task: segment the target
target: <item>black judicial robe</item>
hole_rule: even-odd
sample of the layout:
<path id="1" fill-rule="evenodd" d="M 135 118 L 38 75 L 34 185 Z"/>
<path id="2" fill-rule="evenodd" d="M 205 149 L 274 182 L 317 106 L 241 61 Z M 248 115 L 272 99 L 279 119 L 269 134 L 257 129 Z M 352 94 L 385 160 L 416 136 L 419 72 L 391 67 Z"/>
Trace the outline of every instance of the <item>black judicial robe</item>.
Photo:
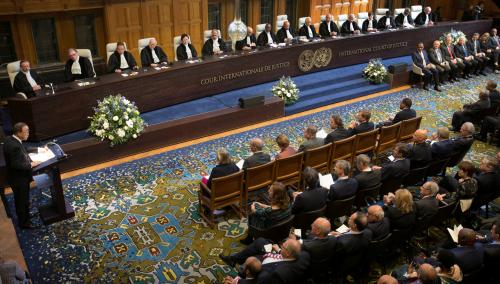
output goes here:
<path id="1" fill-rule="evenodd" d="M 115 51 L 110 57 L 108 63 L 108 72 L 113 73 L 111 72 L 115 72 L 116 69 L 120 69 L 121 63 L 121 56 Z M 130 69 L 134 69 L 137 65 L 135 59 L 131 53 L 127 51 L 124 51 L 124 56 L 126 60 L 129 67 L 130 68 L 128 68 L 122 70 Z"/>
<path id="2" fill-rule="evenodd" d="M 287 36 L 286 29 L 282 27 L 282 28 L 279 29 L 276 35 L 278 43 L 284 43 Z M 293 29 L 294 28 L 289 27 L 289 29 L 288 29 L 292 37 L 295 37 L 297 35 Z"/>
<path id="3" fill-rule="evenodd" d="M 177 60 L 184 60 L 188 59 L 187 53 L 185 48 L 184 44 L 180 44 L 177 48 L 176 52 L 177 56 Z M 192 54 L 193 59 L 194 58 L 197 58 L 197 54 L 196 50 L 193 46 L 192 44 L 188 44 L 188 46 Z"/>
<path id="4" fill-rule="evenodd" d="M 268 42 L 268 37 L 266 31 L 264 31 L 260 33 L 257 39 L 257 45 L 260 46 L 267 46 Z M 271 31 L 270 33 L 274 43 L 277 43 L 277 39 L 275 34 Z"/>
<path id="5" fill-rule="evenodd" d="M 304 36 L 308 38 L 309 39 L 311 39 L 311 36 L 310 38 L 306 23 L 300 28 L 299 32 L 299 36 Z M 315 37 L 319 37 L 315 29 L 314 25 L 311 25 L 309 26 L 312 32 L 313 36 L 313 38 Z"/>
<path id="6" fill-rule="evenodd" d="M 70 59 L 66 62 L 65 67 L 65 81 L 69 82 L 70 81 L 78 80 L 83 79 L 90 78 L 94 77 L 95 74 L 93 70 L 92 65 L 89 59 L 85 57 L 80 56 L 78 61 L 79 61 L 81 69 L 81 74 L 72 74 L 71 72 L 71 68 L 74 61 Z"/>
<path id="7" fill-rule="evenodd" d="M 34 92 L 32 87 L 28 81 L 27 76 L 21 71 L 15 76 L 13 88 L 16 92 L 20 92 L 24 93 L 27 97 L 31 97 L 35 96 L 35 92 Z M 43 85 L 43 81 L 41 77 L 33 70 L 30 69 L 29 71 L 32 77 L 38 85 L 42 86 Z"/>
<path id="8" fill-rule="evenodd" d="M 236 47 L 235 45 L 236 50 L 242 50 L 244 46 L 245 47 L 251 47 L 247 44 L 248 34 L 244 39 L 236 42 Z M 255 45 L 257 41 L 255 35 L 252 34 L 250 37 L 250 39 L 251 43 L 255 43 Z M 252 49 L 256 48 L 256 46 L 253 46 Z"/>
<path id="9" fill-rule="evenodd" d="M 205 56 L 213 55 L 213 39 L 211 38 L 209 38 L 205 43 L 202 49 L 202 55 Z M 218 40 L 219 46 L 221 51 L 226 52 L 227 52 L 227 48 L 225 43 L 223 39 L 219 38 Z"/>
<path id="10" fill-rule="evenodd" d="M 154 64 L 154 60 L 152 55 L 152 51 L 150 47 L 148 46 L 147 46 L 142 49 L 141 54 L 141 59 L 142 67 L 148 67 L 152 64 Z M 167 56 L 161 47 L 157 46 L 154 49 L 154 50 L 159 60 L 158 64 L 163 62 L 167 63 L 168 61 Z"/>

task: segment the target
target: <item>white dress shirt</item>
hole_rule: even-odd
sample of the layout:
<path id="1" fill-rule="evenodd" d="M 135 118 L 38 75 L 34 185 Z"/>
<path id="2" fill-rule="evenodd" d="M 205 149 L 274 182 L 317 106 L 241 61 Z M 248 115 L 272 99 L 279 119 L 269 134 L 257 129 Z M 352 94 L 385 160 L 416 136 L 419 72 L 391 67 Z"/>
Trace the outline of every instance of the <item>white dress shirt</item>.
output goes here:
<path id="1" fill-rule="evenodd" d="M 247 36 L 247 45 L 251 45 L 251 37 L 249 36 Z"/>
<path id="2" fill-rule="evenodd" d="M 421 50 L 420 54 L 422 58 L 423 65 L 424 67 L 427 66 L 427 61 L 426 63 L 425 58 L 423 53 Z"/>
<path id="3" fill-rule="evenodd" d="M 154 63 L 159 63 L 160 61 L 154 49 L 151 49 L 152 53 L 152 56 Z"/>
<path id="4" fill-rule="evenodd" d="M 189 49 L 189 44 L 184 44 L 185 50 L 186 50 L 187 58 L 187 59 L 191 59 L 192 57 L 192 53 L 190 47 Z"/>
<path id="5" fill-rule="evenodd" d="M 220 51 L 220 46 L 218 42 L 218 40 L 212 40 L 213 42 L 213 52 L 216 53 Z"/>
<path id="6" fill-rule="evenodd" d="M 274 42 L 270 33 L 270 32 L 265 33 L 267 34 L 268 40 L 268 44 L 270 44 L 274 43 Z"/>
<path id="7" fill-rule="evenodd" d="M 326 22 L 327 28 L 328 28 L 328 32 L 331 33 L 330 22 Z"/>
<path id="8" fill-rule="evenodd" d="M 442 57 L 442 55 L 440 49 L 435 49 L 435 51 L 437 55 L 438 60 L 441 64 L 443 62 Z"/>
<path id="9" fill-rule="evenodd" d="M 309 37 L 313 38 L 311 37 L 313 37 L 313 33 L 310 27 L 311 26 L 307 26 L 308 33 Z"/>
<path id="10" fill-rule="evenodd" d="M 404 17 L 403 25 L 405 26 L 409 25 L 408 19 L 406 15 L 402 15 L 404 16 L 403 19 Z"/>
<path id="11" fill-rule="evenodd" d="M 127 61 L 123 53 L 122 55 L 121 53 L 120 58 L 120 69 L 125 69 L 129 68 L 128 62 Z"/>
<path id="12" fill-rule="evenodd" d="M 426 14 L 425 13 L 426 19 L 424 23 L 424 25 L 427 25 L 429 22 L 429 16 L 430 15 Z"/>
<path id="13" fill-rule="evenodd" d="M 391 24 L 390 17 L 387 17 L 386 20 L 386 26 L 391 26 Z"/>
<path id="14" fill-rule="evenodd" d="M 350 22 L 350 31 L 354 32 L 352 31 L 354 31 L 353 22 Z"/>
<path id="15" fill-rule="evenodd" d="M 290 32 L 289 29 L 286 29 L 286 34 L 288 39 L 293 39 L 293 37 Z"/>
<path id="16" fill-rule="evenodd" d="M 30 71 L 28 70 L 27 72 L 21 71 L 25 74 L 28 81 L 31 86 L 31 87 L 35 87 L 37 85 L 36 81 L 32 78 Z"/>
<path id="17" fill-rule="evenodd" d="M 368 28 L 371 29 L 373 28 L 373 21 L 368 19 Z"/>
<path id="18" fill-rule="evenodd" d="M 77 56 L 77 57 L 74 61 L 71 68 L 71 73 L 74 74 L 82 74 L 81 71 L 81 67 L 79 61 L 79 56 Z"/>

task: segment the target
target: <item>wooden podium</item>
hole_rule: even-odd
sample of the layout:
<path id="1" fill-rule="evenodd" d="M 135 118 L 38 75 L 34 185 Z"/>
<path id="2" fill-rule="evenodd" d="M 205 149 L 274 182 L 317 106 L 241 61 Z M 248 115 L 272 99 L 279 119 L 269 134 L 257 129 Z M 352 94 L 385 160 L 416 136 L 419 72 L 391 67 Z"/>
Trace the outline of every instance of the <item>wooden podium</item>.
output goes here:
<path id="1" fill-rule="evenodd" d="M 60 175 L 59 164 L 63 161 L 67 159 L 67 157 L 60 149 L 59 145 L 55 144 L 49 147 L 54 153 L 56 157 L 42 163 L 33 169 L 33 175 L 42 174 L 47 174 L 52 182 L 52 186 L 50 188 L 52 201 L 47 205 L 39 208 L 39 213 L 42 220 L 45 225 L 51 224 L 60 221 L 71 218 L 75 216 L 74 210 L 67 200 L 65 199 Z"/>

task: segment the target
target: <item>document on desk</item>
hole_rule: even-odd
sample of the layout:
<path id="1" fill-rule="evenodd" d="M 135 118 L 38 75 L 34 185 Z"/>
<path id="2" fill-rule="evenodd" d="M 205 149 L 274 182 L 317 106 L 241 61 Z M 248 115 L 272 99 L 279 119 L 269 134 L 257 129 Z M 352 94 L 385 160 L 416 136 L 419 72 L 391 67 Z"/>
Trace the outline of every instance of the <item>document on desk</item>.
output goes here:
<path id="1" fill-rule="evenodd" d="M 320 182 L 320 186 L 327 189 L 330 189 L 330 186 L 334 184 L 333 178 L 331 174 L 325 175 L 321 175 L 323 174 L 318 173 Z"/>
<path id="2" fill-rule="evenodd" d="M 53 158 L 55 158 L 55 155 L 50 149 L 38 148 L 38 152 L 36 153 L 29 153 L 29 156 L 32 161 L 42 163 L 47 161 Z"/>

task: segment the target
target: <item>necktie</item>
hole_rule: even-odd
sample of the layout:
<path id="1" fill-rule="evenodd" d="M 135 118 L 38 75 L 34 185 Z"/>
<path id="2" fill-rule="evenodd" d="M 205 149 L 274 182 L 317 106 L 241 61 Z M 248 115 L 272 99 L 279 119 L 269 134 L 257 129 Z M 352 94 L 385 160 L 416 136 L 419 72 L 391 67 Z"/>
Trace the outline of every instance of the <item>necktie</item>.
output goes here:
<path id="1" fill-rule="evenodd" d="M 426 66 L 427 65 L 423 52 L 420 52 L 420 54 L 422 58 L 423 65 Z"/>
<path id="2" fill-rule="evenodd" d="M 462 47 L 463 47 L 464 53 L 466 57 L 468 57 L 468 53 L 466 48 L 464 44 Z"/>
<path id="3" fill-rule="evenodd" d="M 450 48 L 450 46 L 447 47 L 449 53 L 452 60 L 454 60 L 454 58 Z"/>

